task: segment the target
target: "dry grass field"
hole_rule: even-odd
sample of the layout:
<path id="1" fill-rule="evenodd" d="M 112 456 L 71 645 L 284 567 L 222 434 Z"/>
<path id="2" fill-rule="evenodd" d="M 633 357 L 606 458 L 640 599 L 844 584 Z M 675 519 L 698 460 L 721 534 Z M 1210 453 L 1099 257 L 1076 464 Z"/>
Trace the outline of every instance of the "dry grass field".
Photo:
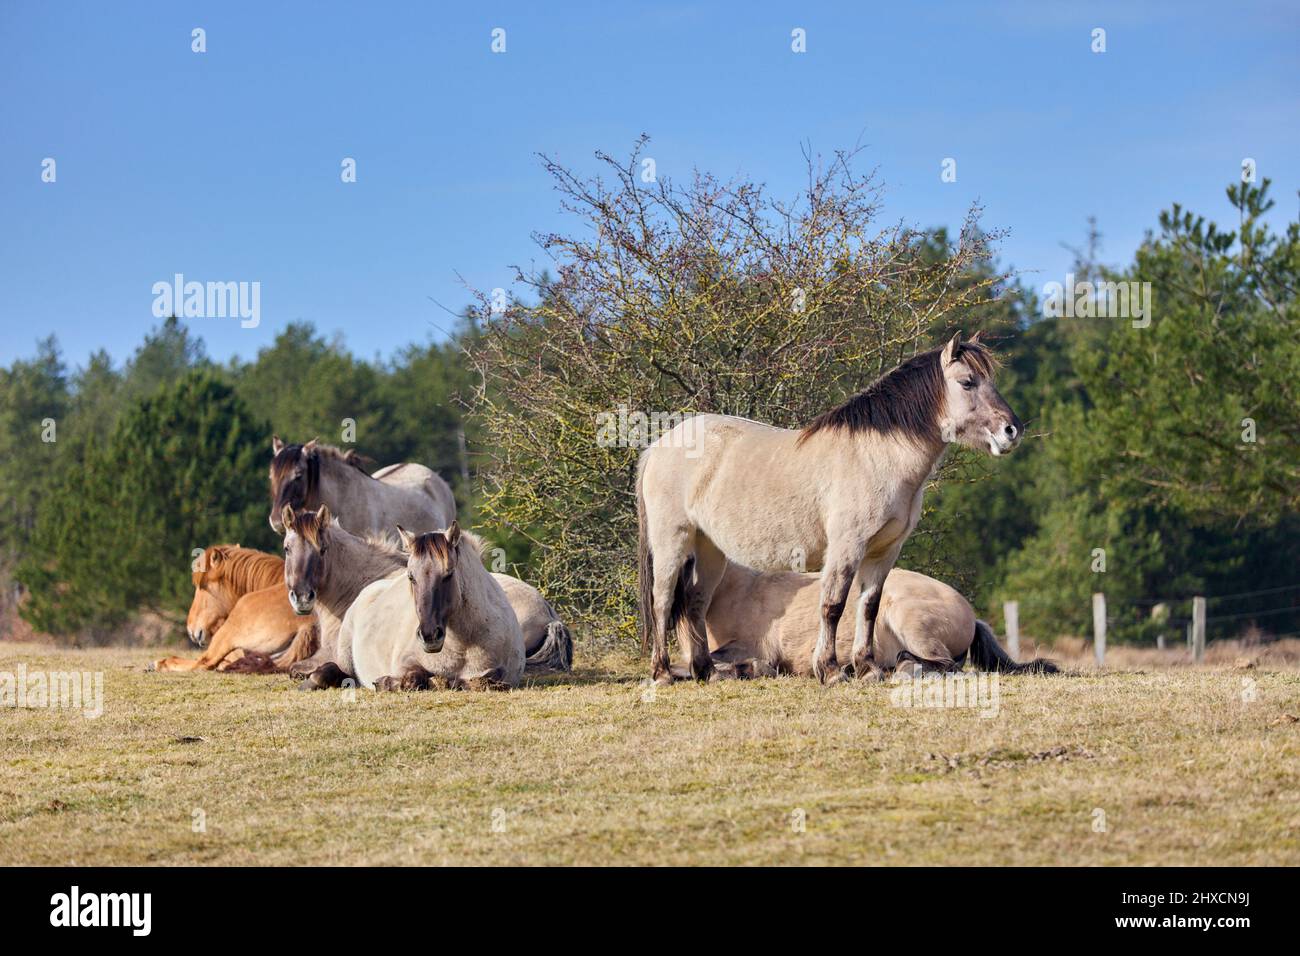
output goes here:
<path id="1" fill-rule="evenodd" d="M 1297 864 L 1300 849 L 1300 668 L 1275 654 L 1225 651 L 1232 659 L 1197 667 L 1125 662 L 1099 673 L 1079 660 L 1071 677 L 1002 677 L 974 707 L 900 706 L 900 692 L 888 685 L 822 687 L 792 678 L 648 689 L 643 661 L 615 656 L 579 660 L 578 672 L 509 693 L 298 693 L 288 678 L 146 673 L 147 650 L 70 650 L 0 642 L 0 670 L 103 671 L 103 714 L 95 719 L 58 709 L 0 709 L 0 864 Z"/>

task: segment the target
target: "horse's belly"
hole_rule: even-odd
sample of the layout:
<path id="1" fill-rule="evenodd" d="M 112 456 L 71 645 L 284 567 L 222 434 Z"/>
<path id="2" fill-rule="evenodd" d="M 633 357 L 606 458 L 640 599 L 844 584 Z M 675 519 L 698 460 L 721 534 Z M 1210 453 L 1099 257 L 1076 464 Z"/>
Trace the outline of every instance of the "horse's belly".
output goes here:
<path id="1" fill-rule="evenodd" d="M 750 528 L 734 528 L 714 525 L 701 527 L 705 534 L 729 559 L 759 571 L 791 571 L 800 572 L 820 570 L 825 554 L 825 537 L 820 529 L 788 529 L 789 533 L 761 534 Z"/>
<path id="2" fill-rule="evenodd" d="M 704 462 L 686 497 L 689 519 L 728 557 L 756 570 L 814 571 L 820 569 L 827 545 L 824 521 L 807 473 L 791 461 L 788 434 L 761 425 L 743 441 L 733 440 L 717 451 L 715 458 Z"/>

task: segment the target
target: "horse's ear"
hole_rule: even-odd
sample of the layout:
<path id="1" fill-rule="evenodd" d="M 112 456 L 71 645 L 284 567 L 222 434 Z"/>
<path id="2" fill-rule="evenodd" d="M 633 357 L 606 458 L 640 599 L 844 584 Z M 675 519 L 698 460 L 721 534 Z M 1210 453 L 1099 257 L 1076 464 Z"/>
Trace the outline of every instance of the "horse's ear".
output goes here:
<path id="1" fill-rule="evenodd" d="M 314 438 L 303 446 L 303 456 L 305 457 L 316 450 L 319 444 L 319 437 Z"/>
<path id="2" fill-rule="evenodd" d="M 974 333 L 968 341 L 968 344 L 973 345 L 982 345 L 982 337 L 985 331 L 981 329 Z"/>
<path id="3" fill-rule="evenodd" d="M 294 510 L 291 505 L 286 504 L 282 509 L 281 516 L 281 522 L 285 529 L 288 529 L 292 526 L 295 516 Z"/>
<path id="4" fill-rule="evenodd" d="M 447 539 L 450 547 L 454 550 L 459 542 L 461 535 L 461 530 L 457 520 L 453 520 L 452 524 L 448 528 L 445 533 Z"/>
<path id="5" fill-rule="evenodd" d="M 206 557 L 206 563 L 209 568 L 213 568 L 222 563 L 227 559 L 228 555 L 226 548 L 222 546 L 215 546 L 210 548 Z"/>
<path id="6" fill-rule="evenodd" d="M 942 355 L 942 363 L 945 367 L 953 362 L 955 358 L 957 350 L 960 344 L 960 330 L 947 342 Z"/>
<path id="7" fill-rule="evenodd" d="M 278 455 L 285 446 L 285 444 L 278 435 L 272 435 L 272 443 L 273 455 Z"/>
<path id="8" fill-rule="evenodd" d="M 416 536 L 399 525 L 395 525 L 403 547 L 408 553 L 413 553 Z"/>
<path id="9" fill-rule="evenodd" d="M 333 517 L 327 505 L 322 502 L 317 511 L 317 524 L 319 528 L 327 528 L 333 519 Z"/>

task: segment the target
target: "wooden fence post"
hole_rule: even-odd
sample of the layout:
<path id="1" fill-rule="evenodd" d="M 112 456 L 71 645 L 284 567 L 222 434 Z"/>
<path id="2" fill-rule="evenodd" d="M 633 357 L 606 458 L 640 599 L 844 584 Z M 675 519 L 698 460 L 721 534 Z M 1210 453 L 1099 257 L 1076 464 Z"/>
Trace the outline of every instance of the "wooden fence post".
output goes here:
<path id="1" fill-rule="evenodd" d="M 1019 660 L 1020 649 L 1018 615 L 1018 601 L 1006 601 L 1003 607 L 1004 612 L 1005 630 L 1010 654 L 1014 659 Z"/>
<path id="2" fill-rule="evenodd" d="M 1204 658 L 1206 643 L 1206 597 L 1196 595 L 1193 599 L 1193 621 L 1192 626 L 1193 648 L 1193 660 L 1199 664 Z"/>
<path id="3" fill-rule="evenodd" d="M 1164 629 L 1167 625 L 1169 620 L 1169 605 L 1163 602 L 1158 602 L 1152 606 L 1151 613 L 1151 619 L 1158 625 L 1160 629 L 1157 634 L 1157 638 L 1156 642 L 1158 650 L 1163 651 L 1166 647 L 1166 635 Z"/>
<path id="4" fill-rule="evenodd" d="M 1092 599 L 1094 638 L 1094 649 L 1096 661 L 1099 667 L 1104 665 L 1106 646 L 1106 607 L 1104 593 L 1093 593 Z"/>

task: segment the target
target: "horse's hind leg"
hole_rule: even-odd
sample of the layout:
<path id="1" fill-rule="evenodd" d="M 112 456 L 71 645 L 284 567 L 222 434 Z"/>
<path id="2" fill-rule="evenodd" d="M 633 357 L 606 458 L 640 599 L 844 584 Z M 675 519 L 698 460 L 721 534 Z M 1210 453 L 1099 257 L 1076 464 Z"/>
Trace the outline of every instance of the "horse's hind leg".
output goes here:
<path id="1" fill-rule="evenodd" d="M 671 683 L 674 678 L 670 670 L 667 644 L 670 633 L 676 633 L 680 623 L 678 619 L 685 610 L 687 587 L 683 577 L 688 565 L 690 535 L 680 532 L 666 537 L 661 541 L 652 539 L 653 570 L 651 586 L 654 622 L 651 661 L 653 680 L 661 684 Z M 688 641 L 679 634 L 682 648 L 690 661 Z"/>
<path id="2" fill-rule="evenodd" d="M 711 540 L 697 532 L 694 550 L 693 579 L 686 582 L 685 606 L 685 628 L 677 631 L 683 658 L 687 662 L 692 676 L 698 680 L 708 679 L 713 667 L 713 660 L 709 653 L 705 619 L 714 593 L 726 569 L 727 559 Z"/>

